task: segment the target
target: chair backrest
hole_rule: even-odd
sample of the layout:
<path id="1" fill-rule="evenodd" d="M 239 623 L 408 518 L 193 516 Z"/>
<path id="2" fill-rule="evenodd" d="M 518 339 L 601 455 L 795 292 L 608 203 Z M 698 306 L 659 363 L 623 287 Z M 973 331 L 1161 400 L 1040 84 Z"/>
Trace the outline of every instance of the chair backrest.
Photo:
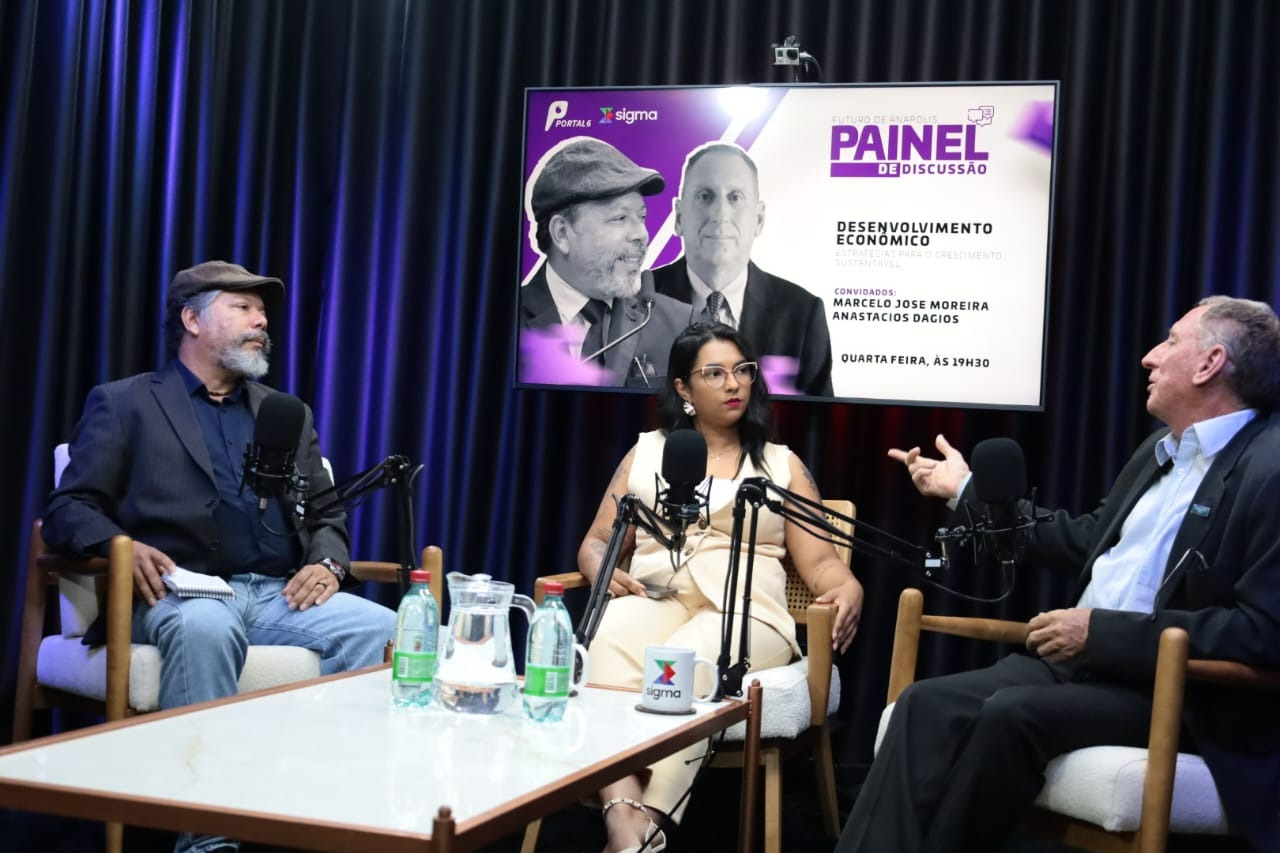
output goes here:
<path id="1" fill-rule="evenodd" d="M 58 580 L 59 594 L 59 622 L 61 635 L 69 637 L 79 637 L 85 634 L 99 613 L 105 591 L 105 586 L 93 577 L 79 577 L 60 575 Z M 69 444 L 60 442 L 54 449 L 53 485 L 57 487 L 69 462 Z"/>
<path id="2" fill-rule="evenodd" d="M 783 565 L 786 572 L 786 595 L 788 609 L 798 624 L 808 624 L 807 608 L 816 598 L 797 571 L 789 554 L 783 560 Z M 824 499 L 823 504 L 829 511 L 826 516 L 828 522 L 845 533 L 852 533 L 852 524 L 833 515 L 832 511 L 851 518 L 856 518 L 856 508 L 852 501 L 840 499 Z M 851 566 L 852 550 L 849 545 L 842 543 L 833 543 L 838 557 L 847 565 Z"/>

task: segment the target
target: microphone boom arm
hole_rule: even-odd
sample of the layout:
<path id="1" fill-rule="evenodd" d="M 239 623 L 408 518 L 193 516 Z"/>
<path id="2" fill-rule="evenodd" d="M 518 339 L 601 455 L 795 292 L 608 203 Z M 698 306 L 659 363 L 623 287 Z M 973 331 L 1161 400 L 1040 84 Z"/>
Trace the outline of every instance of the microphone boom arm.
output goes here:
<path id="1" fill-rule="evenodd" d="M 314 521 L 339 508 L 350 511 L 376 490 L 390 487 L 394 492 L 397 505 L 398 546 L 400 562 L 397 575 L 401 597 L 409 588 L 409 573 L 417 564 L 416 544 L 413 526 L 412 482 L 423 469 L 423 465 L 413 466 L 408 458 L 402 455 L 391 455 L 361 473 L 310 496 L 300 495 L 295 507 L 295 513 L 301 522 Z"/>
<path id="2" fill-rule="evenodd" d="M 617 338 L 613 341 L 607 343 L 595 352 L 581 357 L 581 362 L 588 362 L 592 361 L 630 337 L 640 332 L 651 320 L 653 311 L 654 299 L 646 296 L 643 300 L 646 310 L 646 316 L 640 323 Z"/>
<path id="3" fill-rule="evenodd" d="M 750 595 L 757 536 L 758 510 L 762 505 L 820 538 L 847 545 L 856 552 L 883 558 L 923 572 L 927 575 L 945 568 L 944 562 L 922 547 L 861 521 L 834 511 L 820 503 L 781 487 L 766 478 L 753 477 L 744 479 L 735 496 L 730 546 L 728 575 L 722 612 L 721 650 L 717 660 L 718 682 L 714 699 L 742 695 L 742 682 L 750 666 L 749 643 Z M 749 502 L 752 512 L 747 547 L 747 556 L 737 664 L 730 664 L 734 617 L 746 507 Z M 859 529 L 884 538 L 897 547 L 887 547 L 859 536 Z M 850 531 L 846 532 L 828 522 L 827 515 L 849 524 Z M 912 552 L 914 556 L 907 556 L 902 550 Z"/>
<path id="4" fill-rule="evenodd" d="M 644 505 L 637 495 L 629 493 L 619 498 L 615 497 L 617 512 L 600 566 L 592 585 L 587 605 L 575 634 L 577 641 L 587 648 L 594 638 L 610 596 L 608 591 L 612 577 L 620 560 L 623 543 L 628 529 L 633 526 L 639 527 L 652 535 L 663 547 L 671 549 L 673 540 L 663 532 L 661 519 L 652 509 Z"/>

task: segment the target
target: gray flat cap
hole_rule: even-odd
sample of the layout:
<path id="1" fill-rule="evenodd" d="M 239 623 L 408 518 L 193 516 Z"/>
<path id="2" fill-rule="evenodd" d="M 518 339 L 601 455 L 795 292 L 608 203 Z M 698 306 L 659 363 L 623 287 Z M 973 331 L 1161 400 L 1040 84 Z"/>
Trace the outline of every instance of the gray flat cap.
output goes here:
<path id="1" fill-rule="evenodd" d="M 245 290 L 259 290 L 265 303 L 271 306 L 278 306 L 284 299 L 284 285 L 279 278 L 258 275 L 237 264 L 216 260 L 201 263 L 176 273 L 171 282 L 167 295 L 167 302 L 170 308 L 181 306 L 192 296 L 210 290 L 238 291 Z"/>
<path id="2" fill-rule="evenodd" d="M 554 213 L 578 202 L 611 198 L 634 191 L 646 196 L 661 192 L 665 185 L 662 175 L 656 170 L 640 167 L 612 145 L 595 139 L 581 138 L 572 141 L 558 150 L 547 159 L 532 188 L 530 204 L 535 221 L 544 222 Z"/>

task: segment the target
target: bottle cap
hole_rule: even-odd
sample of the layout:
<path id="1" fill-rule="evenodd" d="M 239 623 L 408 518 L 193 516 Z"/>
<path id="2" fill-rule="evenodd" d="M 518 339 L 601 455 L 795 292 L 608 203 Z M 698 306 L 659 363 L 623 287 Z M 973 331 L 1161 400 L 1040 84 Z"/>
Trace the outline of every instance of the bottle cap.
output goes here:
<path id="1" fill-rule="evenodd" d="M 430 583 L 430 571 L 425 569 L 410 570 L 409 577 L 411 583 Z"/>
<path id="2" fill-rule="evenodd" d="M 544 584 L 544 594 L 557 595 L 564 595 L 564 587 L 563 583 L 555 581 L 549 581 Z"/>

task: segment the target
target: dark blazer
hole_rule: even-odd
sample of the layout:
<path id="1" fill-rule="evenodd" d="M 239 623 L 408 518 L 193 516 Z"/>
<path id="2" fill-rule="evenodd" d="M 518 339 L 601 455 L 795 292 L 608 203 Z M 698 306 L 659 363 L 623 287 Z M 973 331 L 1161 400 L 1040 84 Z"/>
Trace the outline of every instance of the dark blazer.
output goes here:
<path id="1" fill-rule="evenodd" d="M 779 355 L 798 359 L 799 365 L 796 387 L 801 394 L 808 396 L 831 396 L 833 392 L 831 379 L 832 351 L 823 301 L 796 284 L 763 271 L 753 263 L 749 263 L 739 330 L 760 356 Z M 686 260 L 683 256 L 672 263 L 653 270 L 654 287 L 658 294 L 686 303 L 692 319 L 694 293 L 688 274 Z"/>
<path id="2" fill-rule="evenodd" d="M 604 353 L 605 367 L 612 373 L 615 386 L 659 388 L 666 373 L 670 348 L 677 334 L 688 325 L 689 308 L 668 297 L 654 293 L 650 271 L 643 271 L 641 291 L 635 297 L 615 299 L 610 310 L 610 326 L 605 343 L 617 340 L 642 323 L 650 312 L 645 302 L 652 299 L 652 310 L 648 321 L 641 330 Z M 544 329 L 562 323 L 546 278 L 546 263 L 544 259 L 526 285 L 520 288 L 520 329 Z M 648 382 L 641 378 L 640 370 L 643 366 Z"/>
<path id="3" fill-rule="evenodd" d="M 102 543 L 122 533 L 163 551 L 179 564 L 198 571 L 220 542 L 213 515 L 219 498 L 208 451 L 183 379 L 174 362 L 163 369 L 98 386 L 91 391 L 70 443 L 70 460 L 57 489 L 51 494 L 42 530 L 46 542 L 55 550 L 74 556 L 101 552 Z M 346 565 L 350 560 L 344 513 L 333 511 L 318 522 L 297 529 L 306 564 L 328 556 Z M 295 459 L 300 472 L 307 476 L 313 493 L 332 484 L 324 470 L 310 407 L 306 407 L 303 429 Z M 252 413 L 272 390 L 258 382 L 244 382 Z"/>
<path id="4" fill-rule="evenodd" d="M 1152 614 L 1093 609 L 1083 664 L 1089 677 L 1099 680 L 1148 683 L 1153 679 L 1159 633 L 1172 625 L 1188 630 L 1191 658 L 1221 658 L 1280 668 L 1280 415 L 1260 416 L 1247 425 L 1215 457 L 1176 534 Z M 1247 836 L 1258 849 L 1280 850 L 1280 695 L 1189 683 L 1183 721 L 1216 781 L 1233 830 Z M 1074 517 L 1060 511 L 1052 513 L 1052 521 L 1036 526 L 1027 556 L 1050 568 L 1079 573 L 1081 592 L 1090 578 L 1093 562 L 1119 540 L 1120 528 L 1133 506 L 1160 474 L 1153 448 L 1167 428 L 1148 437 L 1122 470 L 1106 499 L 1091 513 Z M 1191 549 L 1203 556 L 1183 559 Z"/>

